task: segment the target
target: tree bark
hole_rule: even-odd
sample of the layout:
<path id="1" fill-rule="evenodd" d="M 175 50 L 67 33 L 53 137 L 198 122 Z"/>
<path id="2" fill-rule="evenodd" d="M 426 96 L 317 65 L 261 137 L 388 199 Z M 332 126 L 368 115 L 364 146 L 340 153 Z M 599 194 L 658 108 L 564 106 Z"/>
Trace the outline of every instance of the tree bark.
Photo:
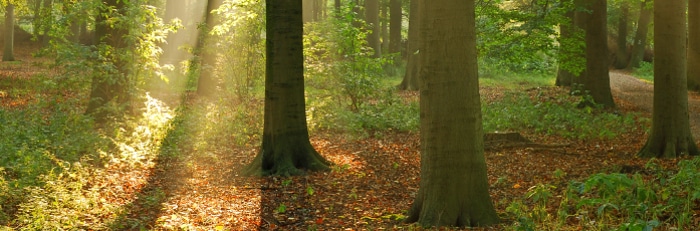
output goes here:
<path id="1" fill-rule="evenodd" d="M 389 23 L 390 27 L 389 46 L 389 53 L 395 54 L 401 52 L 401 42 L 402 18 L 403 20 L 401 0 L 390 0 L 390 13 L 389 17 L 390 17 Z M 396 55 L 396 57 L 393 62 L 397 65 L 401 59 L 401 55 Z"/>
<path id="2" fill-rule="evenodd" d="M 379 19 L 381 27 L 381 34 L 380 38 L 381 42 L 381 49 L 383 53 L 387 53 L 385 52 L 389 50 L 389 41 L 390 37 L 389 26 L 390 21 L 389 17 L 389 0 L 380 0 L 380 17 Z"/>
<path id="3" fill-rule="evenodd" d="M 665 1 L 654 1 L 654 19 L 655 23 L 654 30 L 655 51 L 654 70 L 654 91 L 652 125 L 650 135 L 645 145 L 637 155 L 641 157 L 672 158 L 687 154 L 692 155 L 698 155 L 698 150 L 690 131 L 686 73 L 686 8 L 686 0 L 667 0 Z"/>
<path id="4" fill-rule="evenodd" d="M 128 61 L 119 55 L 128 47 L 124 38 L 128 33 L 128 29 L 124 25 L 114 24 L 114 17 L 124 17 L 125 5 L 125 1 L 117 0 L 105 0 L 99 10 L 99 13 L 95 23 L 95 40 L 99 44 L 104 44 L 110 47 L 113 51 L 102 59 L 112 63 L 113 68 L 101 69 L 92 79 L 90 100 L 85 113 L 92 116 L 97 124 L 103 123 L 111 116 L 119 116 L 104 107 L 111 104 L 122 110 L 129 105 L 126 103 L 130 101 L 130 96 L 128 86 L 130 85 L 126 65 Z"/>
<path id="5" fill-rule="evenodd" d="M 211 12 L 219 7 L 223 2 L 219 0 L 208 0 L 205 14 L 204 25 L 200 27 L 198 42 L 197 41 L 198 48 L 197 50 L 201 56 L 200 75 L 198 80 L 197 91 L 197 95 L 207 97 L 212 95 L 216 90 L 216 83 L 214 79 L 214 72 L 216 64 L 216 52 L 207 46 L 214 46 L 210 38 L 210 34 L 211 30 L 217 22 L 216 16 Z"/>
<path id="6" fill-rule="evenodd" d="M 421 62 L 420 61 L 421 54 L 420 53 L 420 33 L 419 33 L 421 25 L 419 20 L 421 16 L 420 0 L 410 0 L 409 25 L 409 29 L 407 53 L 407 61 L 406 70 L 402 82 L 397 88 L 401 90 L 419 90 L 420 83 L 419 74 Z"/>
<path id="7" fill-rule="evenodd" d="M 368 28 L 367 38 L 368 44 L 374 51 L 373 57 L 376 58 L 381 57 L 382 52 L 381 48 L 380 35 L 379 12 L 379 0 L 365 0 L 365 18 Z"/>
<path id="8" fill-rule="evenodd" d="M 608 108 L 614 108 L 615 104 L 611 93 L 609 71 L 609 57 L 607 43 L 607 7 L 606 0 L 591 0 L 587 2 L 590 12 L 582 13 L 585 20 L 586 66 L 586 70 L 582 80 L 583 88 L 587 91 L 596 103 Z"/>
<path id="9" fill-rule="evenodd" d="M 261 150 L 251 164 L 247 166 L 243 173 L 247 175 L 295 175 L 302 174 L 304 170 L 328 170 L 330 162 L 324 159 L 310 144 L 305 113 L 304 82 L 303 69 L 303 35 L 302 4 L 301 0 L 266 0 L 266 67 L 265 90 L 264 125 Z"/>
<path id="10" fill-rule="evenodd" d="M 5 29 L 4 44 L 3 61 L 15 61 L 14 52 L 14 23 L 15 19 L 14 12 L 14 8 L 15 8 L 14 4 L 9 4 L 6 6 L 5 19 Z"/>
<path id="11" fill-rule="evenodd" d="M 421 161 L 420 187 L 406 220 L 408 222 L 417 222 L 424 227 L 443 226 L 488 226 L 498 222 L 498 218 L 490 198 L 484 153 L 484 144 L 478 82 L 474 0 L 432 0 L 423 4 L 424 11 L 421 20 L 422 43 L 424 48 L 420 107 Z"/>
<path id="12" fill-rule="evenodd" d="M 614 66 L 617 69 L 623 69 L 627 67 L 629 59 L 629 55 L 627 49 L 628 22 L 629 12 L 629 4 L 625 1 L 621 1 L 620 12 L 621 10 L 620 17 L 618 23 L 617 48 L 616 54 L 616 58 Z"/>
<path id="13" fill-rule="evenodd" d="M 688 52 L 687 71 L 688 85 L 690 90 L 700 91 L 700 1 L 696 0 L 688 1 Z"/>
<path id="14" fill-rule="evenodd" d="M 647 6 L 649 0 L 645 0 L 645 1 L 641 3 L 640 16 L 637 25 L 637 29 L 635 35 L 633 47 L 630 56 L 630 61 L 627 67 L 628 70 L 632 70 L 634 68 L 639 68 L 644 56 L 644 52 L 646 45 L 647 36 L 652 14 L 652 9 Z"/>

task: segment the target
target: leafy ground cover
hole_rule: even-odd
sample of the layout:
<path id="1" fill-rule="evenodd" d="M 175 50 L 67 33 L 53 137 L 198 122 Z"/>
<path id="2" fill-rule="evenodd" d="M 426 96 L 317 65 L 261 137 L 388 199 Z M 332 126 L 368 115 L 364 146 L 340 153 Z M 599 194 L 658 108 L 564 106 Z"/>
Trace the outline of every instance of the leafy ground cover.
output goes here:
<path id="1" fill-rule="evenodd" d="M 142 114 L 101 132 L 93 130 L 90 120 L 80 113 L 83 96 L 54 84 L 48 66 L 27 56 L 21 63 L 1 63 L 0 91 L 7 93 L 2 98 L 0 146 L 3 155 L 0 159 L 0 229 L 184 230 L 422 230 L 426 228 L 400 223 L 418 188 L 420 164 L 416 93 L 389 91 L 368 101 L 356 111 L 324 112 L 337 111 L 319 102 L 310 103 L 317 111 L 313 112 L 311 142 L 320 153 L 334 163 L 331 171 L 292 177 L 251 178 L 237 175 L 241 168 L 252 160 L 258 150 L 262 113 L 260 99 L 241 100 L 231 95 L 223 95 L 215 103 L 189 97 L 182 106 L 165 104 L 149 96 L 143 96 Z M 501 78 L 493 76 L 481 88 L 485 128 L 490 131 L 516 131 L 538 144 L 560 144 L 556 146 L 490 145 L 486 152 L 492 198 L 503 221 L 500 225 L 482 230 L 688 230 L 700 227 L 700 177 L 698 160 L 649 160 L 636 158 L 635 154 L 643 145 L 649 125 L 648 115 L 632 102 L 616 98 L 621 106 L 618 111 L 603 111 L 593 108 L 575 108 L 581 97 L 568 95 L 568 91 L 548 86 L 546 79 L 529 82 L 527 78 Z M 397 83 L 386 80 L 387 89 Z"/>

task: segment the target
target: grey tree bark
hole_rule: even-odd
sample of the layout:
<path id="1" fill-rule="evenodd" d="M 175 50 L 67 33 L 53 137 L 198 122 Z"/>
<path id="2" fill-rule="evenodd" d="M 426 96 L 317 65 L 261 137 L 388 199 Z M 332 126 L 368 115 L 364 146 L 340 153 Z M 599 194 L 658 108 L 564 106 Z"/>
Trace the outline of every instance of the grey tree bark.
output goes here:
<path id="1" fill-rule="evenodd" d="M 582 12 L 581 15 L 585 23 L 586 63 L 586 69 L 581 82 L 583 89 L 587 91 L 596 103 L 609 108 L 614 108 L 615 106 L 611 92 L 609 71 L 608 68 L 610 64 L 607 43 L 607 5 L 606 0 L 589 0 L 584 3 L 589 12 Z"/>
<path id="2" fill-rule="evenodd" d="M 409 29 L 407 53 L 407 61 L 406 70 L 402 82 L 397 88 L 401 90 L 418 90 L 420 85 L 420 79 L 417 77 L 420 70 L 420 42 L 421 38 L 419 33 L 421 25 L 419 20 L 421 16 L 420 7 L 420 0 L 410 0 L 409 25 Z"/>
<path id="3" fill-rule="evenodd" d="M 330 162 L 324 159 L 310 144 L 305 112 L 303 52 L 303 41 L 302 0 L 266 0 L 266 66 L 265 89 L 264 124 L 261 150 L 250 165 L 242 173 L 248 175 L 296 175 L 303 174 L 305 170 L 328 170 Z"/>
<path id="4" fill-rule="evenodd" d="M 629 56 L 627 46 L 628 24 L 629 10 L 629 6 L 627 1 L 621 1 L 620 12 L 621 10 L 620 17 L 618 23 L 617 48 L 615 57 L 616 57 L 614 65 L 616 69 L 623 69 L 627 67 L 629 60 Z"/>
<path id="5" fill-rule="evenodd" d="M 478 81 L 474 0 L 423 0 L 421 30 L 423 49 L 423 68 L 421 72 L 420 108 L 421 162 L 420 187 L 406 220 L 408 222 L 417 222 L 424 227 L 443 226 L 489 226 L 499 221 L 489 194 L 484 153 L 484 145 Z"/>
<path id="6" fill-rule="evenodd" d="M 14 4 L 9 4 L 6 6 L 5 19 L 5 29 L 4 44 L 3 61 L 15 61 L 14 52 L 14 20 L 15 22 L 14 9 L 15 8 Z"/>
<path id="7" fill-rule="evenodd" d="M 689 90 L 700 91 L 700 1 L 692 0 L 688 2 L 688 41 L 687 74 Z"/>
<path id="8" fill-rule="evenodd" d="M 374 49 L 374 53 L 373 58 L 381 57 L 382 54 L 380 37 L 379 10 L 379 0 L 364 0 L 365 8 L 365 19 L 368 27 L 367 40 L 370 47 Z"/>
<path id="9" fill-rule="evenodd" d="M 651 22 L 653 9 L 647 6 L 650 0 L 646 0 L 641 3 L 639 21 L 638 19 L 636 34 L 635 32 L 634 42 L 630 56 L 630 61 L 626 69 L 631 70 L 635 68 L 639 68 L 644 56 L 644 52 L 646 45 L 647 36 L 650 22 Z"/>
<path id="10" fill-rule="evenodd" d="M 687 60 L 686 39 L 686 0 L 672 0 L 660 1 L 656 0 L 654 4 L 654 19 L 655 23 L 654 30 L 655 51 L 654 70 L 654 91 L 652 125 L 650 134 L 645 145 L 637 155 L 641 157 L 672 158 L 684 155 L 698 155 L 698 149 L 690 131 L 686 71 Z"/>

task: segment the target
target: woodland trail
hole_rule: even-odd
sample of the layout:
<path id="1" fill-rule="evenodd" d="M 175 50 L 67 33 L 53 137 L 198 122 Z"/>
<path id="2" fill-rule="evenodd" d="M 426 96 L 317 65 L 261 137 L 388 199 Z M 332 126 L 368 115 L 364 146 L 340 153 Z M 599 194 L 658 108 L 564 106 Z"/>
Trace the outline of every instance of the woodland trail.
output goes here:
<path id="1" fill-rule="evenodd" d="M 633 111 L 642 113 L 650 118 L 651 118 L 653 106 L 653 84 L 645 82 L 627 73 L 619 71 L 610 71 L 610 83 L 613 96 L 618 106 L 625 111 Z M 691 130 L 693 137 L 697 140 L 700 136 L 700 95 L 696 92 L 689 92 L 688 99 L 689 114 Z"/>

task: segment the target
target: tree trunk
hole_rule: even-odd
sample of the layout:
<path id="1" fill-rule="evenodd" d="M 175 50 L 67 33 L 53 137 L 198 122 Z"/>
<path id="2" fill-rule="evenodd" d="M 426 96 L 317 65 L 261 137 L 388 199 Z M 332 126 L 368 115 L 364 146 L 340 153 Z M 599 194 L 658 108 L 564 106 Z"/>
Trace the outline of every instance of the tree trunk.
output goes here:
<path id="1" fill-rule="evenodd" d="M 365 19 L 368 27 L 367 40 L 370 47 L 374 49 L 374 53 L 373 57 L 377 58 L 381 56 L 382 53 L 381 48 L 380 35 L 379 12 L 379 0 L 365 0 L 364 5 L 365 3 Z"/>
<path id="2" fill-rule="evenodd" d="M 197 51 L 201 53 L 201 57 L 200 74 L 197 87 L 197 95 L 207 97 L 212 95 L 216 90 L 216 83 L 214 79 L 214 72 L 216 64 L 216 51 L 207 46 L 214 46 L 210 38 L 210 34 L 211 30 L 217 22 L 216 15 L 211 12 L 218 8 L 223 3 L 219 0 L 208 0 L 207 3 L 205 15 L 205 25 L 200 27 L 199 38 L 197 43 L 198 47 Z"/>
<path id="3" fill-rule="evenodd" d="M 698 149 L 690 132 L 686 72 L 686 7 L 686 0 L 667 0 L 665 1 L 654 1 L 655 19 L 654 33 L 655 49 L 654 72 L 654 91 L 652 125 L 650 135 L 645 145 L 637 155 L 641 157 L 672 158 L 687 154 L 698 155 Z"/>
<path id="4" fill-rule="evenodd" d="M 688 52 L 687 71 L 688 85 L 690 90 L 700 91 L 700 1 L 696 0 L 688 1 Z"/>
<path id="5" fill-rule="evenodd" d="M 247 175 L 295 175 L 302 174 L 304 169 L 309 170 L 328 170 L 329 163 L 310 145 L 305 113 L 303 63 L 303 35 L 302 4 L 301 0 L 282 1 L 278 0 L 266 0 L 266 67 L 265 90 L 264 125 L 261 150 L 250 165 L 242 172 Z"/>
<path id="6" fill-rule="evenodd" d="M 633 47 L 630 56 L 630 61 L 627 67 L 630 70 L 634 68 L 639 68 L 644 56 L 644 52 L 646 45 L 647 36 L 652 14 L 652 9 L 647 6 L 647 2 L 651 0 L 646 0 L 641 3 L 640 16 L 637 25 L 637 29 L 635 35 Z"/>
<path id="7" fill-rule="evenodd" d="M 390 24 L 389 22 L 390 28 L 389 49 L 389 53 L 395 54 L 401 52 L 401 42 L 402 18 L 403 20 L 402 13 L 402 9 L 401 0 L 390 0 Z M 401 60 L 401 56 L 397 54 L 394 63 L 397 64 Z"/>
<path id="8" fill-rule="evenodd" d="M 573 82 L 573 78 L 576 76 L 566 67 L 572 67 L 571 62 L 576 62 L 575 58 L 581 56 L 573 53 L 578 43 L 574 35 L 575 29 L 575 13 L 573 9 L 567 11 L 564 15 L 570 22 L 559 25 L 560 30 L 559 45 L 560 43 L 558 58 L 558 68 L 555 86 L 571 86 Z M 562 3 L 567 0 L 561 0 Z"/>
<path id="9" fill-rule="evenodd" d="M 86 114 L 92 115 L 96 123 L 100 124 L 104 122 L 111 116 L 118 116 L 118 114 L 113 114 L 111 110 L 106 110 L 105 106 L 111 104 L 120 109 L 127 107 L 126 103 L 131 99 L 128 90 L 129 82 L 126 64 L 128 62 L 120 55 L 127 47 L 124 37 L 128 34 L 128 29 L 122 24 L 115 25 L 113 22 L 115 17 L 122 17 L 125 10 L 125 2 L 120 0 L 105 0 L 100 8 L 99 17 L 96 17 L 95 28 L 95 40 L 99 44 L 105 44 L 114 50 L 103 59 L 112 64 L 113 68 L 100 69 L 92 79 L 90 101 L 86 110 Z M 117 11 L 110 11 L 115 8 Z"/>
<path id="10" fill-rule="evenodd" d="M 402 83 L 397 87 L 401 90 L 418 90 L 420 85 L 420 79 L 418 78 L 421 64 L 420 59 L 421 55 L 419 51 L 420 49 L 420 20 L 421 15 L 420 4 L 420 0 L 410 0 L 409 25 L 409 29 L 407 53 L 407 62 L 406 69 Z"/>
<path id="11" fill-rule="evenodd" d="M 627 51 L 627 42 L 628 28 L 629 6 L 626 1 L 621 2 L 620 11 L 621 9 L 620 17 L 618 23 L 618 27 L 617 46 L 618 48 L 616 52 L 616 58 L 614 66 L 617 69 L 624 69 L 628 64 L 629 59 L 629 55 Z"/>
<path id="12" fill-rule="evenodd" d="M 407 218 L 406 222 L 417 222 L 423 226 L 487 226 L 499 222 L 489 194 L 484 153 L 484 146 L 478 82 L 474 0 L 432 0 L 423 4 L 422 26 L 423 62 L 420 108 L 421 112 L 421 164 L 420 187 Z"/>
<path id="13" fill-rule="evenodd" d="M 610 87 L 609 66 L 609 59 L 607 43 L 607 7 L 606 0 L 591 0 L 586 2 L 591 12 L 583 13 L 583 18 L 585 18 L 585 27 L 586 33 L 585 37 L 586 47 L 586 70 L 582 80 L 583 87 L 592 97 L 595 103 L 611 108 L 615 107 Z"/>
<path id="14" fill-rule="evenodd" d="M 15 8 L 14 4 L 8 4 L 6 8 L 5 17 L 5 26 L 4 47 L 4 51 L 2 61 L 15 61 L 14 54 L 14 20 L 15 22 L 14 9 Z"/>
<path id="15" fill-rule="evenodd" d="M 381 26 L 381 48 L 382 52 L 388 51 L 389 49 L 389 41 L 390 37 L 389 32 L 389 25 L 390 21 L 389 16 L 389 0 L 380 0 L 380 19 L 379 19 Z"/>

